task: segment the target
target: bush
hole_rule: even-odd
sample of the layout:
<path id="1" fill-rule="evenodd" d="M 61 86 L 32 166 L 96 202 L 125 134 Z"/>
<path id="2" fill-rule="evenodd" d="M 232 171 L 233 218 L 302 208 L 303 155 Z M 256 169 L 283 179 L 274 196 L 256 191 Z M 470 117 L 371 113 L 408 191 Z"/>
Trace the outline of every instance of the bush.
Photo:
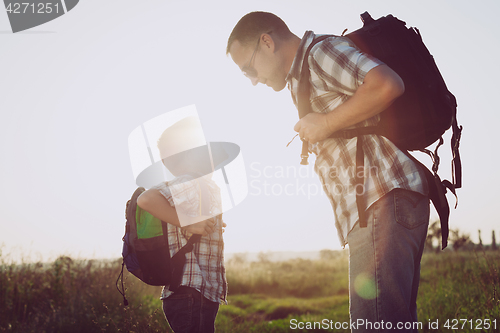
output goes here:
<path id="1" fill-rule="evenodd" d="M 27 264 L 19 265 L 2 262 L 0 266 L 0 331 L 17 332 L 112 332 L 127 331 L 146 332 L 165 331 L 167 325 L 164 318 L 159 297 L 160 287 L 149 287 L 125 272 L 125 278 L 129 287 L 128 294 L 130 305 L 125 308 L 121 296 L 115 288 L 115 282 L 121 268 L 121 261 L 74 260 L 64 256 L 59 258 L 51 264 Z M 152 293 L 157 298 L 151 298 Z"/>

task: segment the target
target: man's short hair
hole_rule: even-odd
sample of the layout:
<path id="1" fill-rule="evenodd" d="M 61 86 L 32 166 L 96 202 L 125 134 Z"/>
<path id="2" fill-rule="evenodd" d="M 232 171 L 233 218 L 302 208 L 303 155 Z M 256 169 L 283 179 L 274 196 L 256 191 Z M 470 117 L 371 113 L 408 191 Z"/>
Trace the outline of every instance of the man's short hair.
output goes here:
<path id="1" fill-rule="evenodd" d="M 246 45 L 253 44 L 258 37 L 263 33 L 267 33 L 271 32 L 280 38 L 287 39 L 292 34 L 283 20 L 274 14 L 266 12 L 257 11 L 249 13 L 242 17 L 236 25 L 230 35 L 228 39 L 226 54 L 230 53 L 229 51 L 234 41 L 238 40 L 241 44 Z"/>

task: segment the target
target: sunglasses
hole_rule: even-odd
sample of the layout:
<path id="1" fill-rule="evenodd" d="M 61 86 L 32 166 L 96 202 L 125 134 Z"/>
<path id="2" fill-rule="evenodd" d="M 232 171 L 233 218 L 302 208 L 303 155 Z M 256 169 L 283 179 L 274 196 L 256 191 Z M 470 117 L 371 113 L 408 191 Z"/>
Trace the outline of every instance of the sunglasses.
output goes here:
<path id="1" fill-rule="evenodd" d="M 249 61 L 248 64 L 242 67 L 242 72 L 246 77 L 251 79 L 256 78 L 257 78 L 258 74 L 256 69 L 252 67 L 252 63 L 253 61 L 260 44 L 260 35 L 257 42 L 257 44 Z M 273 32 L 271 31 L 270 31 L 266 34 L 270 34 Z"/>

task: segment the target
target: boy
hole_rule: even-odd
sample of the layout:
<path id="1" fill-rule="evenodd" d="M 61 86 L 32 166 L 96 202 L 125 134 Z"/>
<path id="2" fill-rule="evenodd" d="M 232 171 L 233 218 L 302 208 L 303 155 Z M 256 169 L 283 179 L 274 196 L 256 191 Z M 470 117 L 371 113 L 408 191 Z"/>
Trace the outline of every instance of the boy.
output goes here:
<path id="1" fill-rule="evenodd" d="M 227 286 L 223 254 L 223 228 L 220 189 L 211 178 L 212 169 L 207 146 L 204 141 L 199 122 L 195 117 L 187 117 L 165 130 L 158 141 L 158 146 L 163 163 L 175 177 L 172 181 L 161 183 L 144 192 L 138 199 L 139 206 L 161 220 L 168 222 L 168 234 L 171 257 L 184 246 L 193 234 L 202 234 L 199 242 L 195 243 L 193 250 L 186 254 L 186 262 L 180 287 L 174 292 L 169 290 L 169 286 L 165 286 L 162 291 L 163 311 L 170 326 L 174 332 L 215 332 L 214 324 L 220 302 L 226 302 Z M 204 214 L 207 219 L 202 218 L 202 206 L 206 208 Z"/>

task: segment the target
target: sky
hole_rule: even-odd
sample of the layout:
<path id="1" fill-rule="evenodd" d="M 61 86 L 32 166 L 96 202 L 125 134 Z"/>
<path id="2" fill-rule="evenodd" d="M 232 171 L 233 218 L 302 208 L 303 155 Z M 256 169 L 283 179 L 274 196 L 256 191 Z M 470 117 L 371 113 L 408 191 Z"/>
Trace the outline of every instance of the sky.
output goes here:
<path id="1" fill-rule="evenodd" d="M 238 205 L 224 214 L 226 253 L 243 252 L 341 250 L 334 224 L 333 211 L 312 169 L 313 156 L 308 167 L 299 165 L 300 143 L 297 139 L 288 148 L 298 116 L 287 89 L 278 93 L 263 85 L 254 87 L 225 53 L 227 39 L 236 22 L 248 12 L 259 10 L 272 12 L 280 16 L 299 38 L 306 32 L 341 34 L 346 27 L 351 32 L 362 26 L 358 15 L 367 10 L 375 18 L 390 14 L 419 29 L 449 88 L 458 100 L 458 121 L 464 128 L 461 144 L 463 171 L 463 188 L 458 190 L 459 204 L 451 213 L 449 226 L 470 234 L 475 242 L 480 228 L 484 244 L 490 242 L 492 230 L 500 237 L 497 209 L 499 178 L 497 173 L 500 160 L 496 147 L 499 120 L 497 79 L 500 75 L 500 62 L 495 58 L 500 52 L 500 24 L 496 18 L 500 6 L 498 1 L 430 0 L 414 1 L 320 0 L 298 1 L 179 1 L 83 0 L 68 13 L 52 21 L 26 31 L 13 34 L 5 11 L 0 10 L 0 127 L 0 240 L 2 256 L 25 260 L 49 260 L 63 254 L 81 258 L 116 258 L 121 256 L 125 204 L 136 188 L 128 147 L 128 137 L 135 128 L 152 118 L 195 104 L 207 141 L 236 143 L 240 148 L 247 175 L 248 196 Z M 449 138 L 445 136 L 446 143 L 440 150 L 442 179 L 451 177 Z M 448 196 L 450 206 L 454 205 L 454 196 Z M 416 155 L 424 162 L 427 156 Z"/>

